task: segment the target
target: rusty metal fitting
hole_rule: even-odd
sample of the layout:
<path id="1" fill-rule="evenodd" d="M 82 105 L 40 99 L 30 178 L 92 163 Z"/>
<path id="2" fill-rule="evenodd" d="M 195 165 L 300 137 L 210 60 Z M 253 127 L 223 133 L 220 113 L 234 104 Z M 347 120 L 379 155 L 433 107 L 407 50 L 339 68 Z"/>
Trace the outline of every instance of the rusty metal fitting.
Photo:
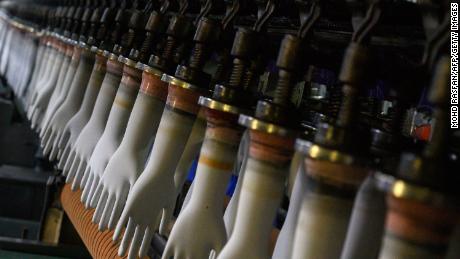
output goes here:
<path id="1" fill-rule="evenodd" d="M 297 69 L 299 64 L 298 63 L 301 57 L 302 39 L 296 36 L 288 34 L 284 36 L 278 55 L 276 63 L 277 67 L 287 70 L 292 71 Z"/>
<path id="2" fill-rule="evenodd" d="M 343 83 L 358 87 L 362 86 L 366 86 L 373 78 L 372 68 L 371 64 L 372 64 L 371 56 L 372 58 L 372 53 L 369 47 L 360 44 L 354 43 L 350 43 L 345 52 L 344 57 L 339 76 L 339 78 Z"/>
<path id="3" fill-rule="evenodd" d="M 236 32 L 231 51 L 231 55 L 235 57 L 236 58 L 244 59 L 248 59 L 254 56 L 256 52 L 257 44 L 258 33 L 250 29 L 242 28 L 241 28 Z"/>
<path id="4" fill-rule="evenodd" d="M 155 11 L 152 11 L 150 14 L 147 22 L 144 29 L 145 31 L 145 38 L 141 46 L 136 50 L 131 51 L 137 51 L 138 60 L 143 63 L 147 63 L 149 56 L 154 50 L 155 46 L 154 46 L 160 36 L 160 34 L 166 30 L 165 17 L 164 13 Z"/>
<path id="5" fill-rule="evenodd" d="M 99 42 L 99 48 L 102 50 L 112 50 L 113 48 L 113 42 L 111 45 L 110 37 L 109 28 L 113 26 L 115 22 L 116 9 L 107 7 L 104 10 L 100 20 L 100 26 L 96 34 L 96 41 Z"/>
<path id="6" fill-rule="evenodd" d="M 211 79 L 210 75 L 200 70 L 196 70 L 191 67 L 182 65 L 178 65 L 175 72 L 174 76 L 181 80 L 188 82 L 204 89 L 207 89 L 207 85 L 208 86 Z"/>
<path id="7" fill-rule="evenodd" d="M 75 41 L 78 41 L 80 29 L 82 25 L 82 20 L 85 8 L 82 6 L 78 6 L 75 11 L 73 18 L 73 22 L 71 30 L 71 34 L 70 38 Z"/>

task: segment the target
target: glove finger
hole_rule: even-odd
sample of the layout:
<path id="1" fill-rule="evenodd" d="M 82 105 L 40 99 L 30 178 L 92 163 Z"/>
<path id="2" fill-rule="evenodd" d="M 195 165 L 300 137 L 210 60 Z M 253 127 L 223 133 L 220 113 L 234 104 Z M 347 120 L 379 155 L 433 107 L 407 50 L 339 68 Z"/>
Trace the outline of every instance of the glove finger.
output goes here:
<path id="1" fill-rule="evenodd" d="M 100 231 L 104 231 L 107 227 L 110 216 L 113 206 L 115 202 L 115 196 L 113 195 L 109 195 L 108 200 L 106 203 L 105 207 L 102 214 L 101 219 L 99 223 L 99 229 Z"/>
<path id="2" fill-rule="evenodd" d="M 144 258 L 147 254 L 149 248 L 154 234 L 150 227 L 147 227 L 145 231 L 144 237 L 142 241 L 142 244 L 139 251 L 139 258 Z"/>
<path id="3" fill-rule="evenodd" d="M 63 175 L 68 175 L 68 172 L 74 160 L 77 155 L 75 148 L 73 148 L 70 153 L 69 156 L 65 162 L 63 170 Z"/>
<path id="4" fill-rule="evenodd" d="M 87 180 L 88 182 L 89 174 L 89 163 L 88 166 L 87 164 L 83 173 L 83 177 L 80 184 L 80 188 L 83 190 L 86 186 Z"/>
<path id="5" fill-rule="evenodd" d="M 124 227 L 125 227 L 126 223 L 128 220 L 128 215 L 129 215 L 126 205 L 125 207 L 115 229 L 114 233 L 113 238 L 114 241 L 118 240 Z M 131 219 L 130 222 L 128 223 L 128 227 L 129 227 L 129 223 L 130 223 L 131 223 Z"/>
<path id="6" fill-rule="evenodd" d="M 100 198 L 100 196 L 104 187 L 104 185 L 99 179 L 99 177 L 92 172 L 93 175 L 95 175 L 94 178 L 93 184 L 88 197 L 90 202 L 89 205 L 91 207 L 95 207 Z"/>
<path id="7" fill-rule="evenodd" d="M 110 230 L 114 229 L 118 221 L 123 210 L 124 205 L 126 200 L 126 197 L 118 197 L 116 200 L 113 210 L 110 216 L 110 221 L 109 219 L 108 227 Z"/>
<path id="8" fill-rule="evenodd" d="M 73 181 L 72 186 L 72 191 L 75 191 L 80 185 L 81 180 L 83 176 L 83 171 L 86 167 L 86 163 L 85 160 L 81 160 L 79 164 L 77 171 L 76 169 L 76 174 Z"/>
<path id="9" fill-rule="evenodd" d="M 121 244 L 120 244 L 118 252 L 119 256 L 124 256 L 132 238 L 136 227 L 132 219 L 130 219 L 128 223 L 127 227 L 123 236 Z"/>
<path id="10" fill-rule="evenodd" d="M 98 224 L 100 221 L 101 216 L 107 202 L 107 198 L 108 194 L 106 191 L 103 191 L 103 192 L 96 207 L 96 210 L 93 216 L 93 223 Z"/>
<path id="11" fill-rule="evenodd" d="M 170 220 L 171 220 L 173 212 L 173 208 L 172 207 L 168 207 L 163 209 L 163 212 L 159 229 L 159 233 L 162 235 L 166 235 L 166 234 Z"/>
<path id="12" fill-rule="evenodd" d="M 139 253 L 140 246 L 144 236 L 145 230 L 145 229 L 138 225 L 136 228 L 133 238 L 132 237 L 130 248 L 128 254 L 128 259 L 136 259 Z"/>

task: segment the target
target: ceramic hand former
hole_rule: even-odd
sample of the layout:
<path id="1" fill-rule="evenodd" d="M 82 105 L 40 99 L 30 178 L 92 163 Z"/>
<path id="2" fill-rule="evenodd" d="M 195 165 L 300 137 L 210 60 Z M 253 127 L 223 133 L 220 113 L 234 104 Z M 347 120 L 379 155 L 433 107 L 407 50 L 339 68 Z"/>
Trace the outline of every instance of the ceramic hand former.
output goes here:
<path id="1" fill-rule="evenodd" d="M 368 173 L 368 169 L 360 166 L 335 163 L 325 160 L 317 160 L 310 157 L 306 156 L 304 160 L 305 171 L 308 176 L 306 181 L 308 190 L 304 196 L 299 214 L 293 245 L 292 258 L 300 259 L 305 258 L 339 258 L 342 252 L 351 214 L 356 192 Z M 319 235 L 323 238 L 317 238 L 312 233 Z"/>
<path id="2" fill-rule="evenodd" d="M 40 82 L 43 83 L 45 79 L 49 72 L 52 61 L 53 55 L 55 59 L 56 52 L 54 52 L 52 47 L 48 45 L 48 41 L 43 39 L 43 47 L 42 60 L 39 65 L 41 66 L 36 69 L 37 75 L 34 81 L 31 82 L 30 88 L 28 91 L 28 102 L 29 106 L 27 108 L 27 119 L 31 119 L 33 104 L 35 102 L 36 96 L 39 90 Z"/>
<path id="3" fill-rule="evenodd" d="M 68 123 L 65 128 L 61 138 L 58 143 L 57 148 L 53 149 L 51 155 L 50 154 L 51 159 L 60 158 L 65 147 L 68 143 L 73 146 L 78 136 L 81 132 L 84 127 L 88 122 L 91 116 L 94 106 L 97 97 L 105 74 L 106 68 L 106 63 L 107 59 L 101 55 L 97 55 L 95 64 L 88 83 L 88 86 L 83 99 L 82 104 L 78 112 L 72 118 Z"/>
<path id="4" fill-rule="evenodd" d="M 242 184 L 244 177 L 244 173 L 246 169 L 246 166 L 249 155 L 249 131 L 247 130 L 243 133 L 238 150 L 237 160 L 235 162 L 234 170 L 233 174 L 238 176 L 237 183 L 232 197 L 225 211 L 224 216 L 224 221 L 226 229 L 227 234 L 227 238 L 230 238 L 231 234 L 233 230 L 237 211 L 239 198 L 241 193 Z"/>
<path id="5" fill-rule="evenodd" d="M 294 185 L 289 204 L 289 206 L 285 221 L 281 230 L 279 234 L 273 254 L 272 259 L 278 259 L 291 258 L 293 241 L 294 241 L 295 229 L 296 231 L 298 217 L 302 202 L 302 199 L 307 190 L 307 177 L 304 170 L 303 161 L 301 163 L 297 163 L 297 169 L 293 169 L 297 171 L 295 179 Z M 301 156 L 298 159 L 303 160 L 303 156 L 298 153 L 294 156 Z M 293 163 L 296 159 L 293 159 Z"/>
<path id="6" fill-rule="evenodd" d="M 107 63 L 107 71 L 103 80 L 100 92 L 97 98 L 91 117 L 89 121 L 80 134 L 77 139 L 74 146 L 68 145 L 65 148 L 61 159 L 57 167 L 61 169 L 64 176 L 68 176 L 70 172 L 70 169 L 75 160 L 84 161 L 88 164 L 94 149 L 103 133 L 109 116 L 110 111 L 119 87 L 121 79 L 123 66 L 122 64 L 114 59 L 110 59 Z"/>
<path id="7" fill-rule="evenodd" d="M 180 194 L 187 178 L 190 169 L 194 161 L 199 155 L 203 142 L 205 134 L 206 128 L 207 123 L 204 117 L 204 113 L 201 109 L 195 121 L 193 128 L 182 155 L 177 165 L 174 175 L 175 189 L 176 189 L 175 196 L 176 198 Z M 190 187 L 182 206 L 183 209 L 188 202 L 193 188 L 193 182 L 191 187 Z"/>
<path id="8" fill-rule="evenodd" d="M 173 228 L 167 244 L 162 258 L 167 259 L 174 255 L 175 259 L 186 258 L 194 259 L 207 258 L 212 250 L 218 254 L 226 241 L 226 233 L 223 218 L 224 197 L 226 189 L 237 153 L 237 146 L 240 136 L 237 131 L 227 128 L 208 126 L 206 133 L 206 137 L 201 150 L 196 175 L 194 182 L 194 187 L 189 204 L 185 208 L 179 216 Z"/>
<path id="9" fill-rule="evenodd" d="M 118 221 L 122 210 L 125 204 L 128 193 L 144 168 L 145 162 L 150 146 L 158 128 L 166 99 L 167 91 L 167 85 L 159 80 L 158 76 L 144 73 L 141 89 L 138 95 L 122 143 L 110 160 L 100 181 L 98 175 L 94 179 L 92 173 L 86 184 L 85 191 L 91 188 L 89 197 L 92 199 L 92 204 L 97 204 L 94 222 L 98 224 L 101 230 L 108 228 L 112 230 Z M 155 90 L 145 86 L 151 82 L 155 82 Z M 108 200 L 108 202 L 103 202 L 103 200 Z"/>
<path id="10" fill-rule="evenodd" d="M 273 228 L 273 222 L 276 216 L 276 212 L 282 199 L 286 176 L 289 170 L 289 165 L 291 161 L 294 142 L 294 138 L 273 134 L 269 134 L 262 131 L 250 130 L 249 157 L 246 164 L 243 182 L 235 222 L 235 226 L 227 243 L 217 258 L 222 259 L 245 258 L 262 259 L 266 259 L 270 257 L 269 245 L 270 235 Z"/>
<path id="11" fill-rule="evenodd" d="M 56 84 L 56 88 L 53 92 L 52 96 L 41 121 L 37 122 L 37 131 L 39 132 L 41 137 L 43 136 L 42 132 L 44 133 L 42 129 L 47 126 L 52 116 L 63 102 L 67 94 L 77 67 L 75 66 L 71 67 L 71 57 L 74 50 L 68 50 L 65 55 L 64 60 L 60 69 L 59 75 Z"/>
<path id="12" fill-rule="evenodd" d="M 47 88 L 43 86 L 49 85 L 54 73 L 57 73 L 55 65 L 59 59 L 59 55 L 58 50 L 52 49 L 48 51 L 48 61 L 45 65 L 47 66 L 44 69 L 44 75 L 37 81 L 32 94 L 31 100 L 31 104 L 28 110 L 27 117 L 31 120 L 36 112 L 38 100 L 42 92 Z"/>
<path id="13" fill-rule="evenodd" d="M 59 109 L 54 116 L 45 132 L 42 142 L 44 149 L 43 153 L 48 156 L 52 149 L 56 147 L 64 129 L 67 123 L 80 107 L 91 73 L 94 62 L 94 54 L 83 51 L 79 65 L 68 95 L 62 106 Z M 78 51 L 75 51 L 73 58 L 78 58 Z"/>
<path id="14" fill-rule="evenodd" d="M 130 243 L 129 254 L 128 258 L 134 258 L 138 255 L 142 258 L 146 253 L 153 235 L 158 226 L 163 211 L 165 218 L 169 218 L 172 213 L 175 201 L 175 196 L 174 171 L 178 161 L 181 156 L 190 133 L 196 116 L 182 112 L 178 112 L 167 106 L 164 110 L 155 141 L 147 166 L 130 191 L 125 207 L 116 228 L 114 235 L 114 240 L 118 240 L 124 226 L 128 224 L 121 243 L 119 251 L 120 256 L 124 255 Z M 162 224 L 161 228 L 167 227 Z"/>
<path id="15" fill-rule="evenodd" d="M 72 189 L 75 189 L 81 185 L 81 182 L 85 174 L 85 171 L 99 178 L 101 177 L 110 159 L 122 141 L 129 118 L 131 114 L 136 97 L 140 86 L 141 74 L 139 70 L 126 66 L 125 65 L 123 76 L 108 118 L 107 124 L 104 131 L 95 148 L 87 167 L 86 161 L 82 160 L 79 164 L 73 163 L 66 181 L 73 181 Z"/>
<path id="16" fill-rule="evenodd" d="M 246 258 L 261 258 L 266 259 L 270 258 L 269 251 L 269 239 L 275 214 L 280 202 L 283 191 L 284 175 L 283 169 L 288 169 L 277 167 L 250 157 L 247 162 L 246 169 L 244 176 L 240 199 L 238 204 L 237 215 L 235 221 L 235 226 L 230 238 L 220 255 L 216 258 L 221 259 Z"/>
<path id="17" fill-rule="evenodd" d="M 52 95 L 56 88 L 59 88 L 56 83 L 58 78 L 61 66 L 64 60 L 64 54 L 60 52 L 59 56 L 54 63 L 50 77 L 46 84 L 42 85 L 42 89 L 38 95 L 34 104 L 34 111 L 31 120 L 31 125 L 34 130 L 39 122 L 40 123 L 46 110 L 49 103 Z"/>

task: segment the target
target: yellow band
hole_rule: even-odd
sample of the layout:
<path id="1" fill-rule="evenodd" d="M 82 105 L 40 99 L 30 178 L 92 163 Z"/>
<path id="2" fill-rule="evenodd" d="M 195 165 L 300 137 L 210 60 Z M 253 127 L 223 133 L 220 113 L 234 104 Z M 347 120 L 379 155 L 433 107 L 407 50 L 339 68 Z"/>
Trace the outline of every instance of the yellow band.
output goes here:
<path id="1" fill-rule="evenodd" d="M 205 155 L 201 155 L 200 154 L 199 163 L 204 164 L 210 167 L 215 168 L 220 170 L 229 171 L 233 169 L 233 163 L 227 163 L 218 161 L 213 159 L 209 157 L 203 156 Z"/>

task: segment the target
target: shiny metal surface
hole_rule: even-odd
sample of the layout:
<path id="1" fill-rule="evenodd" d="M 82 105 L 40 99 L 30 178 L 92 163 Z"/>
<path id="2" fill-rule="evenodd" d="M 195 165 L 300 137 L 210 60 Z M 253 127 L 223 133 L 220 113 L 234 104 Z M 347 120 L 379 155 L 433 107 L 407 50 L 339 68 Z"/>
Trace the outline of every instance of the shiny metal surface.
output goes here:
<path id="1" fill-rule="evenodd" d="M 266 122 L 247 115 L 241 114 L 238 121 L 240 125 L 241 125 L 253 130 L 256 130 L 271 134 L 275 134 L 281 136 L 287 137 L 288 136 L 295 136 L 296 132 L 293 130 L 271 123 Z"/>
<path id="2" fill-rule="evenodd" d="M 239 114 L 241 111 L 238 107 L 214 100 L 211 98 L 203 96 L 200 96 L 198 103 L 202 106 L 207 107 L 207 108 L 220 111 L 235 114 Z"/>
<path id="3" fill-rule="evenodd" d="M 161 78 L 161 80 L 167 83 L 187 89 L 198 91 L 203 91 L 199 87 L 192 84 L 188 83 L 173 76 L 167 75 L 169 74 L 164 73 Z"/>

